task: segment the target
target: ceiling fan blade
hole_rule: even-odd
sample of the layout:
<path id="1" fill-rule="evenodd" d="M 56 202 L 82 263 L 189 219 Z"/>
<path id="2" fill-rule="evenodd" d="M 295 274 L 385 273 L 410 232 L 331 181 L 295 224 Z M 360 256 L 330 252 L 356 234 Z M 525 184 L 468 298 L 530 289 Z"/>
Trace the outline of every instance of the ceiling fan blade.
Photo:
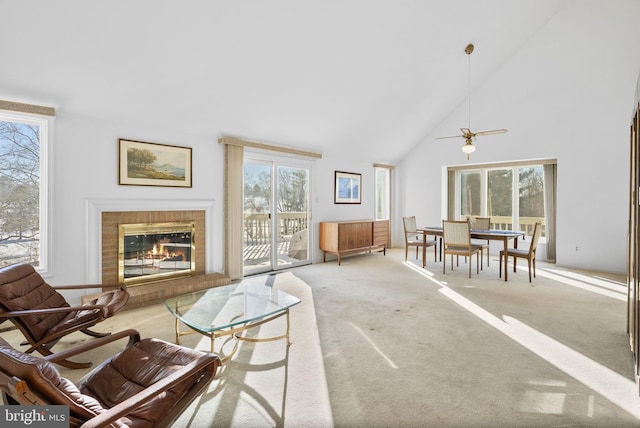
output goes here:
<path id="1" fill-rule="evenodd" d="M 466 136 L 462 135 L 457 135 L 455 136 L 438 137 L 434 138 L 437 139 L 441 139 L 458 138 L 463 138 Z"/>
<path id="2" fill-rule="evenodd" d="M 486 135 L 490 135 L 506 133 L 507 131 L 507 129 L 495 129 L 497 130 L 481 131 L 474 134 L 477 136 Z"/>

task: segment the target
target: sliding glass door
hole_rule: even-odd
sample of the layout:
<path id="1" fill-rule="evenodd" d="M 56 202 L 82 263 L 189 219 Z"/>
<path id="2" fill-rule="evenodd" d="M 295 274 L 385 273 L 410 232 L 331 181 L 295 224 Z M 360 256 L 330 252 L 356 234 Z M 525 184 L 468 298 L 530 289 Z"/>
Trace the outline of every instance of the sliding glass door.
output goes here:
<path id="1" fill-rule="evenodd" d="M 272 173 L 270 163 L 257 160 L 244 160 L 244 188 L 243 203 L 244 216 L 243 227 L 243 267 L 244 275 L 271 270 L 271 261 L 272 245 L 271 232 Z"/>
<path id="2" fill-rule="evenodd" d="M 243 268 L 244 276 L 310 263 L 309 238 L 310 210 L 309 200 L 310 166 L 289 161 L 277 160 L 257 156 L 251 157 L 246 154 L 244 164 L 244 221 Z"/>

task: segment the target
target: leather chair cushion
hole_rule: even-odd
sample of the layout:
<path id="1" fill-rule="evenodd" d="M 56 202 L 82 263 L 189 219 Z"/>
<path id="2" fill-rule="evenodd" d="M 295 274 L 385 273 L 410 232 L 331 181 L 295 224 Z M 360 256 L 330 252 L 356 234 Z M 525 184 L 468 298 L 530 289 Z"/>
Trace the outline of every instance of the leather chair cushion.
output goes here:
<path id="1" fill-rule="evenodd" d="M 82 394 L 72 382 L 60 376 L 58 371 L 54 365 L 42 358 L 16 350 L 0 337 L 0 370 L 1 370 L 27 382 L 31 391 L 38 391 L 38 394 L 43 401 L 50 404 L 69 406 L 71 415 L 86 420 L 106 410 L 92 397 Z"/>
<path id="2" fill-rule="evenodd" d="M 112 407 L 195 360 L 202 354 L 198 351 L 181 347 L 158 339 L 148 338 L 140 341 L 106 361 L 77 383 L 81 392 L 95 398 L 106 408 Z M 126 419 L 132 426 L 139 427 L 146 426 L 151 427 L 185 395 L 202 373 L 197 373 L 193 376 L 176 383 L 173 387 L 128 415 Z"/>
<path id="3" fill-rule="evenodd" d="M 69 306 L 64 297 L 48 284 L 42 278 L 30 264 L 19 264 L 3 268 L 0 277 L 0 306 L 7 311 L 15 311 L 31 309 L 45 309 Z M 29 326 L 29 330 L 36 342 L 43 338 L 48 331 L 66 318 L 70 318 L 69 314 L 65 313 L 32 315 L 23 317 L 21 321 L 24 325 Z"/>
<path id="4" fill-rule="evenodd" d="M 80 323 L 89 323 L 90 326 L 96 323 L 104 318 L 100 309 L 93 309 L 91 310 L 75 311 L 70 313 L 51 328 L 45 332 L 46 336 L 51 336 L 57 333 L 75 329 Z"/>
<path id="5" fill-rule="evenodd" d="M 52 335 L 58 332 L 70 329 L 82 323 L 88 323 L 97 322 L 103 319 L 109 318 L 124 307 L 128 301 L 129 297 L 129 293 L 121 290 L 116 290 L 102 293 L 85 303 L 85 305 L 104 305 L 103 309 L 95 309 L 83 310 L 71 313 L 63 320 L 45 333 L 48 335 Z"/>
<path id="6" fill-rule="evenodd" d="M 62 295 L 54 288 L 44 281 L 31 265 L 24 263 L 2 268 L 0 278 L 0 306 L 7 311 L 15 311 L 33 309 L 44 309 L 66 307 L 70 306 Z M 129 299 L 128 291 L 115 290 L 102 293 L 86 303 L 92 305 L 107 305 L 101 309 L 94 309 L 52 314 L 32 315 L 23 317 L 18 320 L 31 335 L 33 340 L 37 342 L 46 337 L 69 330 L 73 330 L 81 324 L 93 325 L 102 320 L 111 316 L 123 308 Z"/>
<path id="7" fill-rule="evenodd" d="M 103 315 L 106 318 L 110 317 L 117 312 L 123 308 L 127 303 L 130 296 L 128 292 L 120 290 L 111 291 L 105 292 L 87 302 L 87 304 L 92 305 L 105 305 L 105 311 Z"/>

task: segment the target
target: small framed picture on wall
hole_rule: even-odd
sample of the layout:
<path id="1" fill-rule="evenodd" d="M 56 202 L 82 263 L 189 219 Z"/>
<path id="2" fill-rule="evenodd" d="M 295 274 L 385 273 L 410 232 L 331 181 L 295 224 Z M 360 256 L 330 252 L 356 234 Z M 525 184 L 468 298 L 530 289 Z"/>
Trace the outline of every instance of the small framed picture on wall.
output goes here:
<path id="1" fill-rule="evenodd" d="M 335 171 L 335 178 L 334 201 L 335 204 L 361 204 L 361 174 L 357 173 L 352 173 L 339 171 Z"/>

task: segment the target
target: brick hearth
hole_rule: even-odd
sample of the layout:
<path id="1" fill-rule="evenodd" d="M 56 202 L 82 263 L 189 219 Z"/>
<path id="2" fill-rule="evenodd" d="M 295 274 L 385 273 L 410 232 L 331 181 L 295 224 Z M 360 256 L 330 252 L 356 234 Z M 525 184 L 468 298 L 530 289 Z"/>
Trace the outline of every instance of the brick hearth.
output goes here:
<path id="1" fill-rule="evenodd" d="M 168 298 L 187 293 L 200 290 L 228 284 L 230 283 L 230 278 L 226 275 L 219 273 L 211 273 L 161 281 L 146 284 L 127 287 L 130 297 L 125 309 L 130 309 L 160 303 Z"/>

